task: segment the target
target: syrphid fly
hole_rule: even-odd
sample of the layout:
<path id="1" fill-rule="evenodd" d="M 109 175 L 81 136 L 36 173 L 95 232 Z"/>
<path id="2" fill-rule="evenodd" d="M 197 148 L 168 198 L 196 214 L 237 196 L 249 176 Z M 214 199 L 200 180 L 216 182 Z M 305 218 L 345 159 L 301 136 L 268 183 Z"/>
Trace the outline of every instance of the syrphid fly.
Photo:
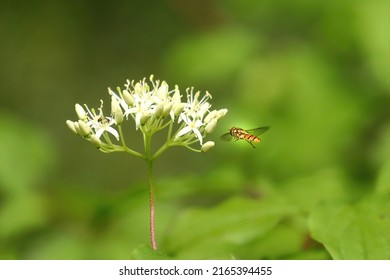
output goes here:
<path id="1" fill-rule="evenodd" d="M 228 133 L 222 135 L 221 138 L 226 141 L 230 141 L 232 139 L 236 140 L 236 141 L 240 139 L 246 140 L 254 149 L 255 147 L 252 142 L 259 142 L 262 140 L 257 136 L 259 136 L 271 128 L 269 126 L 265 126 L 263 127 L 262 127 L 246 130 L 240 128 L 234 127 L 230 128 Z"/>

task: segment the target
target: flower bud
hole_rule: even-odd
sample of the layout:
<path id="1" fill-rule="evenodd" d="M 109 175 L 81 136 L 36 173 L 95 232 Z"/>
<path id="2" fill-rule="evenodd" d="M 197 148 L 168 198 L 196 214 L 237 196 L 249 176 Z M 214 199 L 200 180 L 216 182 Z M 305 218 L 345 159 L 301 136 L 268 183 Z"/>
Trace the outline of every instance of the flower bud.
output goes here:
<path id="1" fill-rule="evenodd" d="M 217 111 L 217 118 L 219 119 L 223 117 L 227 114 L 228 110 L 229 109 L 221 109 Z"/>
<path id="2" fill-rule="evenodd" d="M 169 115 L 172 108 L 172 104 L 169 104 L 165 106 L 164 107 L 162 114 L 163 117 L 167 117 Z"/>
<path id="3" fill-rule="evenodd" d="M 175 103 L 173 106 L 172 110 L 173 110 L 175 116 L 179 116 L 183 110 L 184 109 L 185 103 Z"/>
<path id="4" fill-rule="evenodd" d="M 157 118 L 161 117 L 163 114 L 164 106 L 162 104 L 158 104 L 155 109 L 155 113 L 154 113 Z"/>
<path id="5" fill-rule="evenodd" d="M 92 134 L 90 138 L 90 142 L 96 146 L 98 148 L 100 148 L 101 144 L 101 140 L 94 134 Z"/>
<path id="6" fill-rule="evenodd" d="M 78 135 L 81 135 L 81 132 L 80 127 L 78 122 L 73 122 L 75 129 Z"/>
<path id="7" fill-rule="evenodd" d="M 217 125 L 217 121 L 216 119 L 212 119 L 206 126 L 205 129 L 206 133 L 210 134 L 211 133 L 214 131 Z"/>
<path id="8" fill-rule="evenodd" d="M 77 129 L 76 131 L 75 125 L 73 121 L 67 120 L 66 123 L 68 127 L 74 134 L 78 134 Z"/>
<path id="9" fill-rule="evenodd" d="M 90 126 L 85 122 L 81 120 L 78 121 L 79 128 L 79 132 L 82 137 L 85 137 L 91 134 L 92 132 L 92 130 Z"/>
<path id="10" fill-rule="evenodd" d="M 75 104 L 75 110 L 77 115 L 80 120 L 85 120 L 86 117 L 87 119 L 87 114 L 84 109 L 80 104 Z"/>
<path id="11" fill-rule="evenodd" d="M 124 116 L 122 110 L 118 101 L 114 96 L 112 96 L 111 101 L 111 111 L 114 117 L 117 124 L 119 125 L 123 122 L 124 118 Z"/>
<path id="12" fill-rule="evenodd" d="M 124 116 L 122 111 L 118 106 L 118 110 L 114 113 L 114 116 L 116 124 L 121 125 L 124 119 Z"/>
<path id="13" fill-rule="evenodd" d="M 149 114 L 148 113 L 144 113 L 144 115 L 143 113 L 140 119 L 140 123 L 141 125 L 145 125 L 149 118 Z"/>
<path id="14" fill-rule="evenodd" d="M 128 90 L 123 90 L 122 92 L 123 98 L 128 106 L 132 106 L 134 104 L 134 100 L 132 95 L 131 94 Z"/>
<path id="15" fill-rule="evenodd" d="M 176 103 L 179 103 L 181 100 L 180 90 L 179 89 L 177 85 L 176 84 L 174 91 L 174 93 L 172 97 L 172 101 Z"/>
<path id="16" fill-rule="evenodd" d="M 215 143 L 212 141 L 207 141 L 209 142 L 204 143 L 201 148 L 202 153 L 203 152 L 207 152 L 209 150 L 214 147 Z"/>
<path id="17" fill-rule="evenodd" d="M 205 117 L 204 121 L 205 123 L 209 123 L 212 119 L 216 118 L 217 114 L 217 112 L 218 111 L 214 110 L 212 111 Z"/>

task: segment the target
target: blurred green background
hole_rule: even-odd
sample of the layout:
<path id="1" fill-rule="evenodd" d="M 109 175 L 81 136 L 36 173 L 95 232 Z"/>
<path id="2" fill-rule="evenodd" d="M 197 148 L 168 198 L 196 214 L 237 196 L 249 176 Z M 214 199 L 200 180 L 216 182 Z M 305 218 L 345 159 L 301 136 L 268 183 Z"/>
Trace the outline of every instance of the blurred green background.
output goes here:
<path id="1" fill-rule="evenodd" d="M 157 207 L 157 243 L 165 258 L 196 259 L 390 259 L 389 191 L 390 187 L 390 2 L 386 0 L 334 1 L 285 0 L 197 1 L 118 1 L 108 2 L 84 1 L 1 1 L 0 11 L 0 259 L 117 259 L 144 258 L 149 245 L 148 222 L 148 198 L 145 163 L 141 160 L 122 154 L 103 154 L 69 131 L 64 121 L 76 119 L 74 103 L 98 107 L 102 98 L 109 105 L 108 87 L 122 86 L 127 79 L 139 80 L 152 74 L 172 86 L 178 84 L 181 90 L 191 86 L 203 92 L 207 90 L 213 95 L 213 109 L 227 108 L 229 112 L 209 139 L 217 142 L 215 148 L 206 154 L 197 154 L 185 149 L 172 148 L 156 161 Z M 272 126 L 255 149 L 243 141 L 222 143 L 218 137 L 234 125 L 248 129 L 265 125 Z"/>

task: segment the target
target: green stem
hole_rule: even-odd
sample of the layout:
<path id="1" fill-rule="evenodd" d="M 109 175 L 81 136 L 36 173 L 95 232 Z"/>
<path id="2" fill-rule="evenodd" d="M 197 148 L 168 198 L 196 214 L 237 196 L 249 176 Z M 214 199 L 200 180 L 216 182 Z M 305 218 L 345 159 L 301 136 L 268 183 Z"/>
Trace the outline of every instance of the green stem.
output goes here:
<path id="1" fill-rule="evenodd" d="M 123 147 L 123 149 L 121 149 L 128 153 L 137 157 L 145 159 L 145 156 L 127 147 Z"/>
<path id="2" fill-rule="evenodd" d="M 149 193 L 150 213 L 150 237 L 151 243 L 153 250 L 157 250 L 156 236 L 155 223 L 155 189 L 153 171 L 153 160 L 151 152 L 151 135 L 144 133 L 144 137 L 145 151 L 146 158 L 145 159 L 147 163 L 147 173 L 149 189 Z"/>
<path id="3" fill-rule="evenodd" d="M 169 148 L 169 142 L 165 143 L 163 146 L 162 145 L 159 149 L 153 156 L 152 158 L 153 160 L 155 159 L 167 149 Z"/>
<path id="4" fill-rule="evenodd" d="M 118 125 L 118 129 L 122 145 L 122 150 L 130 154 L 141 158 L 145 158 L 145 156 L 127 147 L 125 140 L 125 138 L 122 130 L 121 125 Z"/>
<path id="5" fill-rule="evenodd" d="M 153 160 L 147 160 L 148 170 L 148 176 L 149 192 L 150 212 L 150 237 L 151 243 L 153 250 L 157 250 L 156 236 L 155 223 L 155 189 L 154 185 L 153 168 Z"/>
<path id="6" fill-rule="evenodd" d="M 125 144 L 125 139 L 123 133 L 121 125 L 118 125 L 118 129 L 121 141 L 123 147 L 127 147 L 126 142 Z"/>

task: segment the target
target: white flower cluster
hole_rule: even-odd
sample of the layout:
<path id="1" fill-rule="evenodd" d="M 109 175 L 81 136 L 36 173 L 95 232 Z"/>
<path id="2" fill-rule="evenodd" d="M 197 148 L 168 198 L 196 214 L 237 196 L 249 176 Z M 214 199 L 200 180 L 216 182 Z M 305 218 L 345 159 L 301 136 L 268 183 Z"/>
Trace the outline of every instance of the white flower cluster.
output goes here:
<path id="1" fill-rule="evenodd" d="M 156 132 L 166 128 L 168 132 L 167 141 L 164 145 L 164 150 L 171 146 L 183 146 L 196 151 L 205 151 L 214 146 L 214 142 L 204 142 L 204 137 L 214 131 L 218 120 L 227 114 L 227 109 L 215 110 L 210 110 L 211 105 L 208 101 L 212 98 L 208 92 L 202 97 L 192 88 L 186 89 L 186 101 L 183 100 L 178 86 L 171 90 L 166 82 L 155 81 L 151 75 L 149 85 L 144 79 L 136 83 L 128 80 L 123 90 L 117 87 L 117 93 L 108 88 L 111 99 L 111 113 L 106 117 L 103 112 L 103 100 L 98 110 L 89 109 L 87 105 L 82 106 L 78 104 L 74 105 L 79 121 L 66 121 L 69 128 L 75 133 L 92 142 L 104 152 L 119 151 L 132 151 L 125 144 L 121 128 L 124 121 L 130 119 L 134 119 L 136 129 L 141 131 L 146 137 L 150 137 Z M 121 141 L 121 146 L 112 143 L 109 132 L 117 141 Z M 198 150 L 190 146 L 196 142 L 200 143 L 202 149 Z"/>

